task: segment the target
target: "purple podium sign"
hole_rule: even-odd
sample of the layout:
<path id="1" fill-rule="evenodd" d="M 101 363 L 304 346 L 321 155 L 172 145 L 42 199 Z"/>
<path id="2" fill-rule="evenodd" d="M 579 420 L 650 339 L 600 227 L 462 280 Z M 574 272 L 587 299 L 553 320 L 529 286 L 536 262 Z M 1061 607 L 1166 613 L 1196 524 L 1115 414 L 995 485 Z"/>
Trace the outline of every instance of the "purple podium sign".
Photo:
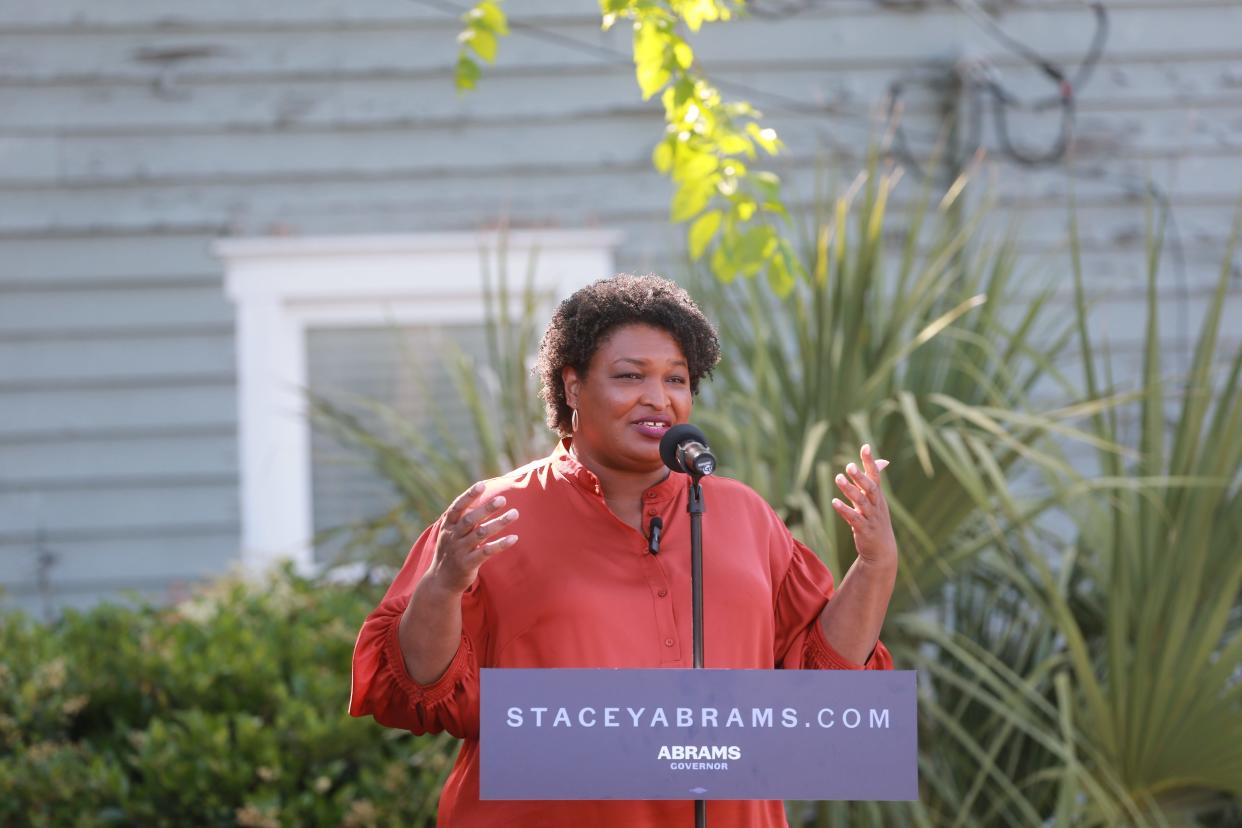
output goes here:
<path id="1" fill-rule="evenodd" d="M 912 800 L 918 798 L 915 671 L 714 670 L 664 669 L 483 669 L 481 680 L 481 798 L 486 800 L 663 799 L 781 799 Z"/>

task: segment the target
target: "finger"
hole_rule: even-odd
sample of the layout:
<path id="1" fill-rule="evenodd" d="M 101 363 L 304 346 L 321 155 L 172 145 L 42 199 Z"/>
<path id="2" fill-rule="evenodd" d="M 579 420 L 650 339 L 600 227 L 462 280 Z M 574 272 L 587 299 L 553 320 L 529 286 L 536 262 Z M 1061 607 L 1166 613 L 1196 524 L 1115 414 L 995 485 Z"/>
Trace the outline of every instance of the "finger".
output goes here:
<path id="1" fill-rule="evenodd" d="M 468 569 L 476 569 L 490 558 L 514 545 L 518 539 L 518 535 L 508 534 L 472 549 L 462 560 L 462 565 Z"/>
<path id="2" fill-rule="evenodd" d="M 848 480 L 843 474 L 839 474 L 835 477 L 835 481 L 839 488 L 852 502 L 855 508 L 860 504 L 867 500 L 866 496 L 861 489 Z"/>
<path id="3" fill-rule="evenodd" d="M 851 480 L 865 495 L 868 500 L 873 500 L 878 490 L 878 483 L 863 472 L 856 464 L 851 463 L 847 465 L 846 470 Z"/>
<path id="4" fill-rule="evenodd" d="M 518 510 L 514 507 L 498 517 L 479 524 L 473 531 L 474 537 L 480 541 L 489 537 L 495 534 L 501 529 L 513 522 L 518 516 Z"/>
<path id="5" fill-rule="evenodd" d="M 870 444 L 864 444 L 860 453 L 861 458 L 867 475 L 873 480 L 878 482 L 880 469 L 877 466 L 874 456 L 874 452 Z"/>
<path id="6" fill-rule="evenodd" d="M 462 512 L 480 495 L 485 487 L 484 482 L 476 482 L 453 501 L 446 513 L 446 523 L 452 524 L 456 523 L 460 520 Z"/>
<path id="7" fill-rule="evenodd" d="M 502 496 L 496 496 L 476 508 L 471 510 L 464 515 L 456 526 L 456 534 L 460 537 L 464 537 L 476 528 L 480 522 L 505 506 L 507 500 Z"/>
<path id="8" fill-rule="evenodd" d="M 836 512 L 853 528 L 857 529 L 861 528 L 863 521 L 862 515 L 839 500 L 833 497 L 831 504 Z"/>
<path id="9" fill-rule="evenodd" d="M 485 558 L 490 557 L 514 545 L 518 541 L 518 536 L 514 534 L 510 534 L 481 545 L 474 550 L 478 557 Z"/>

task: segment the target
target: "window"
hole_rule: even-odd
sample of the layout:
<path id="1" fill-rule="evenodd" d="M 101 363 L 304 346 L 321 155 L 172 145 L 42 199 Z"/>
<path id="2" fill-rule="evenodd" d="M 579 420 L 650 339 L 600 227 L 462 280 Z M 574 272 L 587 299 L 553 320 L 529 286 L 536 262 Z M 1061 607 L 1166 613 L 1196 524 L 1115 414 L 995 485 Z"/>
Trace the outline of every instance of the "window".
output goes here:
<path id="1" fill-rule="evenodd" d="M 312 532 L 337 516 L 351 517 L 349 498 L 331 494 L 345 485 L 323 463 L 315 467 L 303 393 L 311 379 L 352 377 L 366 392 L 366 360 L 387 361 L 394 331 L 432 345 L 438 337 L 451 336 L 469 351 L 483 320 L 483 261 L 493 273 L 525 274 L 534 260 L 534 279 L 546 319 L 558 301 L 582 285 L 613 273 L 613 251 L 620 237 L 609 231 L 522 231 L 505 235 L 468 233 L 324 238 L 278 238 L 221 240 L 214 249 L 226 266 L 226 291 L 237 307 L 237 345 L 243 565 L 256 570 L 286 558 L 309 570 L 315 565 Z M 354 349 L 362 361 L 355 371 L 348 360 Z M 322 479 L 318 496 L 312 495 L 316 474 Z"/>

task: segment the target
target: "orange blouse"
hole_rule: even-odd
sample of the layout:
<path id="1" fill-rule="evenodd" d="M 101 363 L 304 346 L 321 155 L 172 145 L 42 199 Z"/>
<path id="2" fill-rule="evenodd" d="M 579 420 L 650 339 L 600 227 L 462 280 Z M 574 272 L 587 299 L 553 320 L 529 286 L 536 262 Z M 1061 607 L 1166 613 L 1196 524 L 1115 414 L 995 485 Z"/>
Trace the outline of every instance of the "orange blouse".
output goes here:
<path id="1" fill-rule="evenodd" d="M 417 685 L 405 671 L 398 635 L 399 621 L 415 586 L 432 561 L 435 542 L 443 517 L 421 535 L 382 602 L 365 620 L 354 650 L 350 713 L 420 734 L 446 730 L 464 741 L 439 801 L 439 824 L 448 828 L 481 828 L 588 825 L 592 828 L 633 828 L 694 824 L 692 801 L 482 801 L 479 797 L 479 668 L 692 667 L 691 590 L 687 477 L 674 472 L 644 493 L 644 525 L 658 514 L 664 526 L 658 555 L 649 554 L 646 537 L 616 517 L 603 500 L 597 478 L 570 455 L 563 441 L 550 456 L 488 482 L 483 499 L 502 494 L 521 514 L 511 528 L 520 540 L 483 565 L 476 581 L 462 598 L 463 634 L 459 649 L 443 676 L 430 685 Z M 703 567 L 705 666 L 712 668 L 861 669 L 837 654 L 824 638 L 818 617 L 833 592 L 833 577 L 814 553 L 794 539 L 767 503 L 747 486 L 728 478 L 704 478 Z M 781 801 L 709 801 L 709 825 L 759 828 L 787 825 Z M 892 669 L 891 656 L 879 643 L 865 668 Z"/>

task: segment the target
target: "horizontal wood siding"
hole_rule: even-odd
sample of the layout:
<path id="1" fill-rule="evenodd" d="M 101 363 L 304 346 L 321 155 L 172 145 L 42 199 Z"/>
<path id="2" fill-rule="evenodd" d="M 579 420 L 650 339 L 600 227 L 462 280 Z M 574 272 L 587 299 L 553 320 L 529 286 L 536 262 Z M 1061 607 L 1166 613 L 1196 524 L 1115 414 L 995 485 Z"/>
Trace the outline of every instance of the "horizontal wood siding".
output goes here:
<path id="1" fill-rule="evenodd" d="M 128 585 L 158 599 L 223 568 L 236 557 L 238 534 L 234 320 L 209 243 L 228 235 L 359 233 L 473 229 L 505 218 L 520 226 L 609 227 L 626 232 L 618 263 L 622 269 L 682 272 L 682 231 L 667 226 L 669 185 L 650 168 L 649 153 L 662 128 L 659 103 L 640 101 L 632 77 L 626 26 L 601 33 L 594 2 L 525 0 L 507 9 L 517 24 L 475 93 L 458 97 L 451 85 L 456 16 L 409 0 L 253 0 L 0 1 L 0 414 L 0 577 L 9 601 L 40 613 L 88 603 Z M 1160 291 L 1166 354 L 1183 365 L 1209 298 L 1242 182 L 1242 7 L 1232 0 L 1120 0 L 1111 3 L 1106 59 L 1078 95 L 1074 168 L 1023 169 L 994 154 L 988 171 L 997 233 L 1019 216 L 1027 296 L 1050 281 L 1067 310 L 1066 208 L 1071 191 L 1078 205 L 1095 324 L 1129 372 L 1136 371 L 1142 333 L 1146 181 L 1153 181 L 1175 210 Z M 1050 83 L 947 2 L 901 11 L 870 0 L 823 0 L 795 18 L 710 26 L 694 40 L 700 58 L 726 95 L 752 100 L 781 132 L 789 150 L 777 164 L 795 207 L 809 208 L 826 158 L 848 177 L 860 165 L 890 82 L 910 70 L 933 71 L 961 60 L 988 60 L 1014 93 L 1033 97 L 1051 93 Z M 1030 0 L 1000 7 L 1004 29 L 1055 61 L 1076 67 L 1093 29 L 1089 11 L 1072 0 Z M 904 120 L 914 148 L 925 154 L 940 133 L 940 93 L 933 84 L 909 86 Z M 1055 137 L 1056 113 L 1014 114 L 1011 131 L 1024 145 L 1045 146 Z M 1242 337 L 1240 256 L 1225 323 L 1230 343 Z M 898 218 L 918 191 L 910 176 L 893 199 Z"/>

